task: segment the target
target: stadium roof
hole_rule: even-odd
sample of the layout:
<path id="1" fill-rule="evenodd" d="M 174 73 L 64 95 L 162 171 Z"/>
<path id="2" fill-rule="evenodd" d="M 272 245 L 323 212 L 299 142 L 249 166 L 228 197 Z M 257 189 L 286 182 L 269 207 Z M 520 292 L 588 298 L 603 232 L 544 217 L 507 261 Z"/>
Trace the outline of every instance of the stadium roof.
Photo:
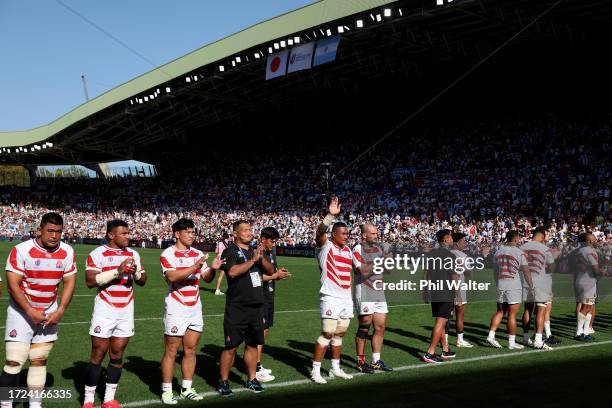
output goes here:
<path id="1" fill-rule="evenodd" d="M 116 160 L 134 159 L 157 164 L 202 147 L 214 139 L 231 137 L 234 132 L 267 133 L 273 121 L 285 121 L 283 126 L 292 125 L 285 117 L 311 117 L 343 104 L 357 111 L 373 101 L 389 99 L 377 88 L 391 78 L 409 78 L 416 84 L 432 66 L 442 70 L 447 61 L 460 62 L 466 66 L 472 65 L 524 29 L 512 43 L 543 41 L 570 46 L 580 46 L 603 31 L 607 32 L 612 12 L 612 2 L 571 0 L 559 1 L 539 1 L 456 0 L 443 6 L 437 6 L 435 0 L 322 0 L 315 3 L 255 25 L 197 50 L 121 85 L 83 104 L 49 124 L 31 130 L 0 133 L 1 162 L 24 164 L 91 164 Z M 265 82 L 266 58 L 270 49 L 292 48 L 289 41 L 299 37 L 301 44 L 330 35 L 342 36 L 336 62 Z M 367 89 L 367 98 L 359 98 L 359 89 Z M 550 8 L 534 25 L 529 22 Z M 143 104 L 138 102 L 152 95 L 156 96 Z M 310 129 L 322 126 L 310 123 Z M 357 20 L 363 21 L 363 27 L 358 27 Z"/>

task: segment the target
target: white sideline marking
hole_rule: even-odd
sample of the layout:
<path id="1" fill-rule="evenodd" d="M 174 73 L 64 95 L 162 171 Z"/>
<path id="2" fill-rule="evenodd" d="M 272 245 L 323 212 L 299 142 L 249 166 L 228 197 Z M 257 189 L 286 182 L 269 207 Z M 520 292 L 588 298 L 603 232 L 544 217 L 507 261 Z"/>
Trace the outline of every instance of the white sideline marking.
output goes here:
<path id="1" fill-rule="evenodd" d="M 463 359 L 447 361 L 439 364 L 431 364 L 421 363 L 398 367 L 394 368 L 394 371 L 401 371 L 439 367 L 443 367 L 449 365 L 469 363 L 478 361 L 498 359 L 536 353 L 548 353 L 577 348 L 590 347 L 609 344 L 612 344 L 612 340 L 598 342 L 563 346 L 557 347 L 551 350 L 530 350 L 483 356 L 474 357 Z M 311 384 L 312 382 L 308 379 L 295 380 L 268 384 L 263 385 L 266 389 L 273 388 L 282 388 L 295 385 Z M 135 407 L 139 407 L 162 404 L 159 399 L 150 399 L 146 400 L 136 401 L 122 404 L 124 408 Z M 218 396 L 217 391 L 209 391 L 201 394 L 204 398 L 209 397 Z M 233 393 L 240 393 L 249 391 L 244 388 L 233 389 Z M 359 372 L 352 375 L 356 376 L 367 375 Z M 383 374 L 378 371 L 377 374 Z"/>

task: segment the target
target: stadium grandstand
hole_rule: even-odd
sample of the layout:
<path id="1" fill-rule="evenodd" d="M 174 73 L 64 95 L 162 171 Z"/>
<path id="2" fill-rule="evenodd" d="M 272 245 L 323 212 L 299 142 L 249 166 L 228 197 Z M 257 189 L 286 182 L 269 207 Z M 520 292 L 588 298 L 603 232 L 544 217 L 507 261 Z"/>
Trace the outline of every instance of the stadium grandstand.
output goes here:
<path id="1" fill-rule="evenodd" d="M 115 218 L 128 222 L 131 246 L 142 252 L 141 277 L 150 284 L 134 289 L 138 303 L 135 335 L 124 359 L 121 395 L 127 406 L 152 406 L 160 403 L 161 312 L 168 284 L 159 272 L 161 251 L 179 239 L 172 227 L 182 217 L 195 221 L 195 247 L 212 254 L 237 219 L 250 222 L 256 238 L 265 227 L 274 226 L 280 235 L 275 252 L 294 276 L 277 293 L 278 323 L 264 351 L 265 364 L 274 368 L 277 381 L 261 404 L 307 406 L 406 406 L 406 402 L 481 405 L 499 400 L 500 383 L 510 404 L 564 405 L 585 403 L 586 391 L 576 391 L 577 380 L 590 382 L 595 396 L 604 393 L 609 376 L 580 377 L 610 365 L 611 317 L 608 304 L 598 304 L 597 324 L 575 337 L 597 330 L 598 342 L 573 344 L 577 308 L 573 296 L 574 282 L 569 274 L 554 278 L 560 287 L 552 323 L 563 342 L 563 353 L 535 354 L 536 350 L 518 352 L 522 359 L 484 347 L 493 299 L 484 296 L 470 305 L 465 337 L 478 347 L 460 350 L 468 358 L 455 360 L 457 369 L 436 377 L 432 370 L 415 374 L 409 358 L 421 357 L 433 326 L 429 313 L 416 313 L 423 299 L 393 299 L 384 343 L 386 356 L 396 368 L 397 380 L 355 379 L 353 389 L 332 384 L 325 392 L 306 388 L 312 348 L 321 324 L 317 315 L 318 269 L 312 258 L 320 236 L 315 235 L 332 196 L 342 200 L 341 220 L 348 224 L 350 248 L 360 243 L 364 224 L 374 224 L 383 242 L 396 253 L 422 254 L 435 246 L 440 231 L 465 233 L 469 255 L 491 258 L 513 229 L 524 242 L 533 239 L 535 227 L 541 227 L 557 258 L 566 261 L 579 240 L 596 246 L 602 269 L 610 277 L 612 229 L 610 185 L 612 149 L 612 63 L 607 54 L 612 28 L 612 2 L 573 0 L 323 0 L 260 23 L 205 46 L 104 93 L 46 125 L 30 130 L 0 133 L 0 242 L 4 257 L 15 244 L 36 236 L 43 215 L 53 210 L 64 217 L 62 241 L 74 246 L 79 267 L 98 268 L 86 254 L 109 238 L 106 222 Z M 82 404 L 85 386 L 83 375 L 88 364 L 92 291 L 79 280 L 74 300 L 48 368 L 54 386 L 75 388 Z M 219 385 L 217 359 L 229 341 L 222 328 L 225 305 L 218 296 L 206 296 L 205 347 L 196 349 L 198 366 L 194 381 L 200 389 Z M 105 164 L 127 159 L 149 165 L 113 174 Z M 597 294 L 597 302 L 609 299 L 609 278 Z M 237 364 L 228 380 L 235 383 L 245 368 Z M 526 387 L 556 392 L 526 396 Z M 63 174 L 41 166 L 72 166 Z M 244 396 L 223 406 L 245 404 Z M 380 393 L 363 386 L 377 383 Z M 354 362 L 343 354 L 343 367 Z M 508 377 L 529 382 L 508 383 Z M 203 396 L 217 395 L 212 387 Z"/>

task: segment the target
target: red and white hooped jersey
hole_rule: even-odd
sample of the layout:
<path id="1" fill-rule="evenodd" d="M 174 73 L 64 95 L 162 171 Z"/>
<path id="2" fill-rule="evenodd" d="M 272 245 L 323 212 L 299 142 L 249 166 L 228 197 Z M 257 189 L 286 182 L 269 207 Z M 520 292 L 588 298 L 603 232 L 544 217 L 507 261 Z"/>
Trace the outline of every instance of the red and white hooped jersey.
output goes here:
<path id="1" fill-rule="evenodd" d="M 529 241 L 521 246 L 520 249 L 526 254 L 528 265 L 531 275 L 532 282 L 536 285 L 539 281 L 552 282 L 552 275 L 547 274 L 546 267 L 554 263 L 554 258 L 550 249 L 544 244 L 534 241 Z"/>
<path id="2" fill-rule="evenodd" d="M 369 265 L 373 266 L 375 258 L 384 258 L 383 250 L 377 245 L 372 244 L 370 245 L 363 245 L 360 243 L 353 248 L 353 264 L 355 268 L 355 283 L 356 287 L 363 284 L 374 291 L 374 281 L 383 279 L 383 274 L 374 274 L 365 279 L 359 270 L 364 265 Z"/>
<path id="3" fill-rule="evenodd" d="M 139 254 L 131 248 L 120 249 L 102 245 L 93 250 L 88 256 L 86 264 L 86 269 L 104 272 L 118 268 L 121 263 L 127 258 L 132 257 L 136 264 L 136 270 L 145 273 Z M 130 273 L 123 273 L 103 287 L 99 287 L 96 299 L 99 299 L 114 307 L 123 308 L 129 305 L 133 299 L 133 275 Z"/>
<path id="4" fill-rule="evenodd" d="M 76 274 L 77 270 L 74 249 L 70 246 L 62 242 L 53 251 L 49 251 L 38 244 L 34 238 L 14 246 L 9 255 L 6 266 L 6 270 L 23 276 L 20 288 L 30 305 L 37 310 L 44 311 L 56 304 L 59 283 L 66 277 Z"/>
<path id="5" fill-rule="evenodd" d="M 201 276 L 202 269 L 199 269 L 181 281 L 172 283 L 168 281 L 168 287 L 169 291 L 166 299 L 168 304 L 177 303 L 189 307 L 195 306 L 199 303 L 200 297 L 199 285 Z M 190 268 L 195 264 L 197 260 L 204 256 L 203 252 L 195 248 L 191 248 L 184 250 L 179 250 L 174 245 L 163 251 L 160 258 L 162 273 L 165 275 L 168 270 L 180 270 Z"/>
<path id="6" fill-rule="evenodd" d="M 321 288 L 320 289 L 320 294 L 341 298 L 352 299 L 351 290 L 351 280 L 353 260 L 352 252 L 348 246 L 340 247 L 333 243 L 328 239 L 322 247 L 316 249 L 316 255 L 319 263 Z"/>
<path id="7" fill-rule="evenodd" d="M 528 266 L 527 256 L 522 250 L 514 246 L 503 246 L 495 253 L 495 260 L 498 276 L 498 288 L 505 290 L 522 288 L 522 281 L 521 266 Z"/>

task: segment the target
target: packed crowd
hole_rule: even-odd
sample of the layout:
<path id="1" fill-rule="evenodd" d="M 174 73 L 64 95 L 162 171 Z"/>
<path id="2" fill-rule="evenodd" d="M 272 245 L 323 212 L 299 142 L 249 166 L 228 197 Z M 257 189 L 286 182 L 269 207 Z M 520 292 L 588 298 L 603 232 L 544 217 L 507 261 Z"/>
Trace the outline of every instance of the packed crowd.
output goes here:
<path id="1" fill-rule="evenodd" d="M 546 225 L 551 240 L 558 242 L 570 241 L 581 232 L 590 231 L 601 241 L 612 240 L 609 160 L 611 153 L 612 117 L 598 119 L 563 121 L 553 118 L 462 126 L 440 129 L 420 129 L 391 139 L 344 171 L 337 173 L 348 162 L 344 158 L 354 158 L 369 144 L 356 142 L 330 148 L 320 145 L 302 149 L 299 156 L 283 154 L 288 146 L 271 146 L 264 151 L 234 158 L 241 163 L 239 171 L 228 171 L 225 156 L 212 157 L 203 165 L 152 178 L 84 179 L 40 179 L 32 189 L 0 187 L 0 237 L 26 237 L 44 212 L 52 210 L 65 214 L 65 234 L 71 238 L 103 238 L 106 220 L 118 217 L 130 222 L 134 239 L 158 242 L 171 238 L 170 225 L 180 217 L 193 218 L 197 226 L 197 241 L 214 243 L 235 219 L 253 220 L 256 234 L 264 226 L 273 225 L 281 232 L 283 246 L 312 245 L 316 226 L 327 198 L 326 191 L 332 191 L 342 197 L 344 217 L 357 236 L 358 226 L 367 221 L 379 226 L 384 241 L 405 245 L 425 245 L 433 240 L 435 231 L 448 227 L 468 234 L 473 245 L 498 243 L 509 229 L 518 229 L 526 233 L 534 226 Z M 327 179 L 325 162 L 331 162 L 329 173 L 334 176 Z M 334 162 L 334 151 L 340 152 Z"/>

